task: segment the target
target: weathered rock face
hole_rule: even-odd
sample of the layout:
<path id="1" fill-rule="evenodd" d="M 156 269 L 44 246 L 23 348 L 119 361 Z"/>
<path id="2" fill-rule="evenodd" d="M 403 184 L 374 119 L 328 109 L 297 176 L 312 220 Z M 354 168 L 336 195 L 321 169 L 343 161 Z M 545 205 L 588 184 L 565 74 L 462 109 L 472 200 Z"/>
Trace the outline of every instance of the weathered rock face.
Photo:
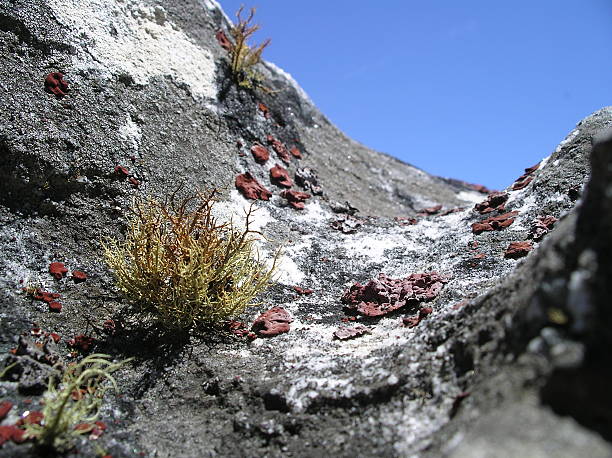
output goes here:
<path id="1" fill-rule="evenodd" d="M 259 66 L 271 93 L 237 89 L 228 72 L 227 54 L 214 35 L 229 24 L 216 2 L 194 0 L 160 6 L 151 1 L 12 1 L 0 4 L 1 108 L 5 121 L 0 126 L 1 353 L 6 354 L 21 333 L 36 327 L 61 336 L 56 352 L 64 356 L 79 342 L 118 358 L 135 357 L 132 366 L 118 375 L 123 397 L 109 400 L 102 417 L 110 427 L 99 441 L 112 456 L 133 456 L 134 450 L 157 456 L 317 456 L 498 455 L 557 453 L 557 440 L 567 455 L 609 456 L 611 449 L 594 431 L 610 440 L 610 402 L 597 402 L 609 380 L 609 298 L 611 207 L 609 137 L 603 137 L 591 156 L 591 138 L 612 125 L 612 108 L 603 109 L 581 122 L 553 153 L 506 190 L 508 196 L 488 198 L 466 186 L 438 178 L 351 141 L 329 123 L 290 77 L 268 62 Z M 220 216 L 240 215 L 250 203 L 233 186 L 246 173 L 272 194 L 268 201 L 257 200 L 254 227 L 269 236 L 259 249 L 269 257 L 282 242 L 278 282 L 239 319 L 250 324 L 268 308 L 284 312 L 273 337 L 253 339 L 246 326 L 231 334 L 197 334 L 179 340 L 130 315 L 101 259 L 99 240 L 124 233 L 133 195 L 161 196 L 211 187 L 225 188 Z M 0 395 L 26 410 L 19 384 L 44 382 L 45 375 L 32 373 L 29 379 L 0 382 Z M 363 303 L 344 308 L 341 299 L 355 282 L 374 287 Z M 289 193 L 270 172 L 278 162 L 288 174 Z M 533 248 L 518 260 L 503 254 L 515 243 Z M 51 262 L 62 262 L 71 275 L 56 280 L 49 271 Z M 29 445 L 4 444 L 10 454 L 27 454 Z M 37 301 L 22 293 L 25 286 L 39 287 Z M 529 419 L 529 435 L 513 416 Z M 63 305 L 54 314 L 45 296 Z M 589 386 L 568 396 L 567 386 Z M 490 225 L 492 230 L 473 231 L 474 224 Z M 436 279 L 434 295 L 424 279 Z M 384 287 L 376 288 L 376 278 L 386 279 Z M 560 423 L 557 413 L 572 416 Z M 310 195 L 296 202 L 297 192 Z M 582 190 L 593 169 L 585 196 Z M 87 441 L 79 449 L 94 450 Z"/>

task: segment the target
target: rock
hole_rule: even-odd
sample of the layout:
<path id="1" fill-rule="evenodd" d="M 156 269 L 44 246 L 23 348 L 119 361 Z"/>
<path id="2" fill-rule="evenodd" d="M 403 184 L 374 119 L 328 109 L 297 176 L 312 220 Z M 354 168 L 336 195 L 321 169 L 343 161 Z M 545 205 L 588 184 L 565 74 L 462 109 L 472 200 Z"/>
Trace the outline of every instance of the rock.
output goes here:
<path id="1" fill-rule="evenodd" d="M 490 201 L 483 217 L 467 208 L 484 199 L 485 188 L 436 177 L 348 138 L 322 114 L 293 79 L 268 61 L 255 65 L 267 90 L 239 88 L 230 70 L 231 26 L 215 1 L 164 2 L 163 11 L 144 1 L 0 1 L 0 80 L 5 97 L 0 97 L 0 233 L 0 341 L 6 350 L 24 330 L 33 342 L 22 355 L 6 354 L 4 363 L 19 361 L 3 382 L 3 398 L 21 406 L 26 393 L 42 393 L 53 370 L 44 360 L 52 335 L 96 337 L 95 347 L 117 359 L 137 357 L 115 374 L 120 392 L 104 398 L 101 420 L 112 424 L 101 439 L 106 452 L 118 457 L 139 454 L 167 456 L 282 456 L 445 456 L 506 455 L 518 450 L 525 456 L 562 449 L 570 455 L 611 456 L 610 435 L 609 395 L 610 299 L 612 214 L 609 139 L 599 132 L 612 127 L 612 108 L 605 108 L 584 119 L 546 160 L 518 180 L 503 208 Z M 132 298 L 119 298 L 112 274 L 105 266 L 99 241 L 111 237 L 124 240 L 132 199 L 142 194 L 168 200 L 212 188 L 218 189 L 217 223 L 243 224 L 245 211 L 252 210 L 251 229 L 264 235 L 255 245 L 261 261 L 269 264 L 280 246 L 275 283 L 256 300 L 291 313 L 291 331 L 276 339 L 260 339 L 246 326 L 252 309 L 232 319 L 244 324 L 235 329 L 196 329 L 187 336 L 161 334 Z M 300 190 L 310 195 L 304 211 L 287 211 L 280 197 L 269 192 L 269 167 L 262 167 L 249 149 L 270 136 L 272 142 L 261 146 L 301 168 L 281 163 Z M 512 241 L 525 241 L 535 221 L 543 215 L 559 220 L 523 262 L 510 262 L 501 255 Z M 50 294 L 49 260 L 61 260 L 88 273 L 86 286 L 58 280 Z M 364 224 L 350 237 L 329 228 L 339 217 L 332 202 L 347 202 L 343 216 L 358 208 Z M 44 93 L 42 86 L 48 72 L 61 72 L 71 88 L 67 96 Z M 342 341 L 332 339 L 341 322 L 351 327 L 375 322 L 366 338 Z M 443 272 L 445 282 L 428 277 L 410 280 L 410 293 L 397 290 L 411 272 Z M 415 218 L 418 209 L 435 204 L 453 216 Z M 5 443 L 3 453 L 10 455 L 31 455 L 30 445 Z M 59 294 L 72 313 L 49 313 L 48 306 Z M 288 319 L 260 321 L 261 330 L 290 327 Z M 355 296 L 343 312 L 340 296 L 358 281 Z M 78 454 L 95 456 L 95 446 L 83 437 Z M 307 285 L 317 294 L 299 296 L 293 285 Z M 242 174 L 246 189 L 235 190 L 236 177 Z M 495 437 L 495 448 L 483 446 L 485 437 Z M 32 321 L 45 333 L 31 335 Z M 480 245 L 466 252 L 466 244 L 477 239 Z M 129 416 L 129 422 L 116 422 L 115 415 Z M 374 278 L 372 292 L 362 290 Z M 36 406 L 40 395 L 28 394 Z M 436 313 L 425 315 L 424 303 Z"/>

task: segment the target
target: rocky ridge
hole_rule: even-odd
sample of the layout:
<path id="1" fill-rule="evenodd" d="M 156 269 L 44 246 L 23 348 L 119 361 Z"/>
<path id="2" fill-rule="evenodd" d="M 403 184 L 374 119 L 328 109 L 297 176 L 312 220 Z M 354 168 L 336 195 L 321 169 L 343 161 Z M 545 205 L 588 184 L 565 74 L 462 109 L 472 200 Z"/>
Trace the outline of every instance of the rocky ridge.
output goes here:
<path id="1" fill-rule="evenodd" d="M 39 328 L 62 337 L 48 352 L 64 355 L 83 344 L 120 358 L 135 357 L 134 363 L 120 374 L 121 397 L 109 399 L 102 417 L 109 427 L 98 443 L 114 456 L 319 456 L 330 453 L 340 456 L 512 456 L 522 452 L 535 456 L 609 456 L 611 416 L 607 410 L 597 410 L 597 396 L 610 396 L 599 390 L 577 390 L 581 386 L 600 387 L 608 378 L 605 353 L 610 317 L 606 309 L 609 241 L 609 138 L 603 136 L 592 154 L 591 139 L 612 126 L 612 109 L 606 107 L 579 123 L 558 148 L 500 194 L 490 198 L 461 183 L 440 179 L 354 142 L 337 130 L 316 108 L 291 77 L 268 62 L 260 67 L 272 92 L 238 90 L 228 76 L 227 55 L 215 36 L 230 25 L 216 2 L 205 0 L 167 4 L 139 1 L 14 1 L 0 6 L 1 83 L 4 94 L 0 106 L 6 120 L 0 127 L 0 238 L 1 242 L 0 351 L 8 359 L 19 335 Z M 276 284 L 240 320 L 249 324 L 271 306 L 283 307 L 291 316 L 289 333 L 251 340 L 232 334 L 197 334 L 178 340 L 130 316 L 100 257 L 100 239 L 124 232 L 130 204 L 134 195 L 165 196 L 175 189 L 225 188 L 218 215 L 238 219 L 250 203 L 234 187 L 236 176 L 248 172 L 272 194 L 268 201 L 257 200 L 254 225 L 269 237 L 258 247 L 265 258 L 284 245 Z M 2 424 L 11 423 L 41 391 L 50 367 L 29 343 L 21 342 L 29 367 L 15 380 L 0 383 L 0 396 L 17 404 Z M 286 170 L 294 190 L 310 194 L 302 209 L 292 208 L 269 173 L 277 164 Z M 88 275 L 81 283 L 48 274 L 52 261 Z M 61 71 L 68 84 L 66 95 L 44 92 L 46 76 Z M 340 300 L 356 282 L 370 286 L 359 299 L 368 307 L 349 307 Z M 32 300 L 22 289 L 30 284 L 62 296 Z M 270 157 L 263 166 L 250 151 L 256 144 L 268 149 Z M 28 444 L 2 446 L 16 456 L 29 454 Z M 283 160 L 279 145 L 300 151 Z M 51 300 L 61 298 L 61 312 L 48 311 Z M 104 327 L 110 321 L 120 327 L 114 333 Z M 92 440 L 78 446 L 90 451 Z M 577 392 L 566 393 L 569 380 Z"/>

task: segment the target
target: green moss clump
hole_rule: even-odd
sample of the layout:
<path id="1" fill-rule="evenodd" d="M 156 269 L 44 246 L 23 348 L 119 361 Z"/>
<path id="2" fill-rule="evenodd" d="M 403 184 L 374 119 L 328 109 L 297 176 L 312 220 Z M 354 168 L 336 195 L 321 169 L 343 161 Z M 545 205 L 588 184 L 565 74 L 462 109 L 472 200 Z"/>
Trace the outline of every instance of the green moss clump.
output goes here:
<path id="1" fill-rule="evenodd" d="M 238 22 L 232 27 L 230 31 L 234 41 L 229 44 L 229 51 L 231 62 L 231 69 L 235 79 L 239 86 L 245 87 L 251 89 L 256 86 L 261 86 L 263 78 L 259 73 L 254 70 L 254 66 L 260 62 L 263 51 L 269 44 L 271 40 L 269 39 L 254 47 L 249 47 L 248 42 L 249 38 L 261 27 L 256 24 L 252 25 L 251 22 L 255 13 L 255 8 L 251 8 L 249 15 L 246 19 L 242 18 L 243 7 L 241 6 L 236 15 Z"/>
<path id="2" fill-rule="evenodd" d="M 189 197 L 178 203 L 162 202 L 149 198 L 134 202 L 133 214 L 125 240 L 121 241 L 111 239 L 103 244 L 105 260 L 114 273 L 117 285 L 127 299 L 137 306 L 139 312 L 150 314 L 166 328 L 184 330 L 203 325 L 214 325 L 242 313 L 255 297 L 267 288 L 274 270 L 274 265 L 268 269 L 260 263 L 254 245 L 258 233 L 250 229 L 252 208 L 247 212 L 245 227 L 239 230 L 231 223 L 219 223 L 212 213 L 217 190 L 206 194 L 200 193 Z"/>
<path id="3" fill-rule="evenodd" d="M 40 424 L 32 423 L 25 423 L 25 436 L 33 439 L 36 447 L 42 453 L 65 452 L 73 448 L 75 439 L 79 436 L 90 431 L 94 427 L 93 422 L 98 418 L 98 412 L 103 400 L 104 395 L 109 388 L 117 389 L 115 380 L 111 374 L 125 364 L 128 360 L 120 362 L 112 362 L 109 355 L 93 354 L 84 358 L 78 363 L 68 366 L 64 372 L 61 380 L 57 387 L 53 376 L 49 382 L 48 386 L 43 396 L 44 404 L 42 410 L 43 418 Z"/>

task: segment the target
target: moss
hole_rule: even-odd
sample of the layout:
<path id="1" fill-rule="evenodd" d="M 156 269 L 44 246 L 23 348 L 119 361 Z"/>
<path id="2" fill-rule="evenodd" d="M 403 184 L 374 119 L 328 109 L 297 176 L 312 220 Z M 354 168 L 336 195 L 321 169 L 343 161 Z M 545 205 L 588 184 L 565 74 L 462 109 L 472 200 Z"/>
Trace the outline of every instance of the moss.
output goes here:
<path id="1" fill-rule="evenodd" d="M 252 7 L 246 20 L 242 18 L 243 7 L 240 7 L 236 14 L 238 21 L 231 29 L 231 35 L 235 41 L 229 43 L 229 51 L 231 62 L 231 70 L 237 83 L 241 86 L 251 89 L 254 87 L 260 87 L 264 77 L 254 70 L 254 66 L 260 62 L 263 50 L 269 45 L 270 41 L 269 39 L 256 46 L 252 47 L 248 46 L 248 40 L 261 26 L 251 23 L 255 13 L 256 9 Z"/>
<path id="2" fill-rule="evenodd" d="M 254 246 L 258 233 L 250 229 L 252 208 L 248 211 L 244 229 L 238 229 L 231 222 L 221 223 L 212 215 L 217 191 L 190 196 L 178 203 L 162 202 L 149 198 L 134 202 L 133 214 L 125 241 L 109 240 L 103 244 L 106 262 L 114 273 L 117 286 L 136 307 L 138 312 L 153 315 L 165 328 L 185 330 L 196 326 L 217 324 L 242 313 L 255 297 L 268 287 L 275 265 L 268 269 L 260 263 Z"/>
<path id="3" fill-rule="evenodd" d="M 88 432 L 92 429 L 75 426 L 94 422 L 98 416 L 98 411 L 107 390 L 111 387 L 117 390 L 116 382 L 111 374 L 128 361 L 116 362 L 109 361 L 109 355 L 93 354 L 86 357 L 78 363 L 69 366 L 64 372 L 60 384 L 56 387 L 55 380 L 51 378 L 47 389 L 43 396 L 44 404 L 42 411 L 43 419 L 41 423 L 25 423 L 26 436 L 33 439 L 37 448 L 43 453 L 55 451 L 64 452 L 71 449 L 74 445 L 75 439 L 81 435 Z"/>

